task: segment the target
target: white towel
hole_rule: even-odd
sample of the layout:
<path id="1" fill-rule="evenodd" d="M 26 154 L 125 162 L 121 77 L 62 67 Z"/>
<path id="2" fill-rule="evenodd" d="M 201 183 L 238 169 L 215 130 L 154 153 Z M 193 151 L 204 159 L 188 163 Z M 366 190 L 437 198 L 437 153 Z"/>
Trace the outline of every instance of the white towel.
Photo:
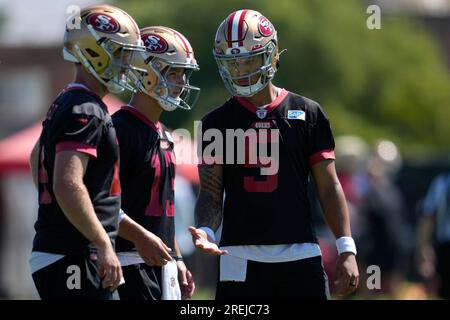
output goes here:
<path id="1" fill-rule="evenodd" d="M 230 281 L 245 282 L 246 278 L 247 266 L 247 259 L 245 259 L 229 255 L 230 254 L 225 254 L 220 256 L 220 281 Z"/>
<path id="2" fill-rule="evenodd" d="M 161 276 L 162 280 L 162 300 L 181 300 L 181 292 L 178 280 L 178 270 L 177 265 L 175 260 L 170 260 L 166 265 L 162 266 L 162 272 Z"/>

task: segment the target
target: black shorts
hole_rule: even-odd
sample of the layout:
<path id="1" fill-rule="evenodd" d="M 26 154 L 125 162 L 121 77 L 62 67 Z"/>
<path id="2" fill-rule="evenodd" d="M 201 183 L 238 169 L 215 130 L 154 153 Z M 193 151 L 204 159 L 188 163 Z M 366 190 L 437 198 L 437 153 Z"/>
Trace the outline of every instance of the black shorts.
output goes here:
<path id="1" fill-rule="evenodd" d="M 102 280 L 98 274 L 98 265 L 96 260 L 92 260 L 88 254 L 80 254 L 78 255 L 68 255 L 57 261 L 33 273 L 32 277 L 38 292 L 42 300 L 118 300 L 118 296 L 117 291 L 112 292 L 108 289 L 102 288 Z"/>
<path id="2" fill-rule="evenodd" d="M 136 264 L 122 267 L 125 283 L 118 288 L 119 295 L 121 300 L 161 300 L 162 293 L 161 282 L 161 267 L 151 267 L 143 263 L 141 264 Z"/>
<path id="3" fill-rule="evenodd" d="M 264 299 L 283 300 L 301 299 L 304 300 L 326 300 L 330 298 L 328 283 L 328 279 L 322 265 L 321 256 L 289 262 L 275 263 L 262 263 L 249 260 L 247 264 L 247 273 L 245 282 L 239 282 L 229 281 L 223 282 L 219 281 L 216 290 L 216 300 L 260 300 Z"/>

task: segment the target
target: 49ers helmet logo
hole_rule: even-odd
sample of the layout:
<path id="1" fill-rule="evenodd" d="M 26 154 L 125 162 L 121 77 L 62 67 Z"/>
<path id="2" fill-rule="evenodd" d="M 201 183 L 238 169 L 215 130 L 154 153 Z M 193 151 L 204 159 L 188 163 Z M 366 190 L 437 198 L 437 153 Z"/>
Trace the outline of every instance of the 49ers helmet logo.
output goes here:
<path id="1" fill-rule="evenodd" d="M 87 23 L 91 25 L 97 30 L 108 33 L 114 33 L 118 31 L 119 31 L 120 27 L 119 23 L 113 18 L 105 14 L 97 13 L 96 13 L 89 15 L 87 18 Z"/>
<path id="2" fill-rule="evenodd" d="M 158 35 L 154 34 L 146 34 L 142 35 L 142 42 L 143 40 L 145 46 L 150 52 L 157 53 L 163 53 L 167 51 L 168 47 L 167 41 L 165 39 Z"/>
<path id="3" fill-rule="evenodd" d="M 268 37 L 272 35 L 274 30 L 274 28 L 270 21 L 266 18 L 263 16 L 262 15 L 259 19 L 258 26 L 259 31 L 263 36 Z"/>

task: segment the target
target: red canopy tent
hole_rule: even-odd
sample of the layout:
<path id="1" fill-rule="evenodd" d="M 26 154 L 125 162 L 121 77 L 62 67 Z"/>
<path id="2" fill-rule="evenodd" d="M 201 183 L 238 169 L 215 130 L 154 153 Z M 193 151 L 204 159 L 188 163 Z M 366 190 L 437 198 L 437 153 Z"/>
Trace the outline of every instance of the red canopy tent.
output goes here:
<path id="1" fill-rule="evenodd" d="M 41 123 L 37 123 L 0 141 L 0 174 L 2 174 L 13 171 L 25 170 L 29 170 L 28 162 L 28 158 L 34 145 L 39 137 L 42 127 Z"/>
<path id="2" fill-rule="evenodd" d="M 40 134 L 42 127 L 41 121 L 12 135 L 0 141 L 0 175 L 15 171 L 29 171 L 28 161 L 30 153 Z M 194 184 L 198 184 L 198 175 L 196 166 L 193 162 L 192 164 L 181 164 L 177 165 L 177 174 L 179 174 Z M 122 101 L 112 95 L 106 95 L 104 100 L 110 112 L 113 113 L 117 111 L 123 103 Z M 183 139 L 183 148 L 187 148 L 194 152 L 194 144 Z"/>

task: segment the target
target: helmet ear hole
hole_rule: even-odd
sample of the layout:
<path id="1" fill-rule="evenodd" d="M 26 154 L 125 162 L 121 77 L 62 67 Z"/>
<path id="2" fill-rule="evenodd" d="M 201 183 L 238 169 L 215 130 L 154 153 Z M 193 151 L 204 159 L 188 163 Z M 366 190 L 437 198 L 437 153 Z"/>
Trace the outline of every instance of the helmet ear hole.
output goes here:
<path id="1" fill-rule="evenodd" d="M 280 61 L 278 58 L 276 61 L 276 69 L 279 69 L 280 65 Z"/>
<path id="2" fill-rule="evenodd" d="M 93 58 L 99 57 L 99 53 L 98 55 L 96 52 L 89 48 L 87 48 L 85 49 L 88 54 Z"/>

